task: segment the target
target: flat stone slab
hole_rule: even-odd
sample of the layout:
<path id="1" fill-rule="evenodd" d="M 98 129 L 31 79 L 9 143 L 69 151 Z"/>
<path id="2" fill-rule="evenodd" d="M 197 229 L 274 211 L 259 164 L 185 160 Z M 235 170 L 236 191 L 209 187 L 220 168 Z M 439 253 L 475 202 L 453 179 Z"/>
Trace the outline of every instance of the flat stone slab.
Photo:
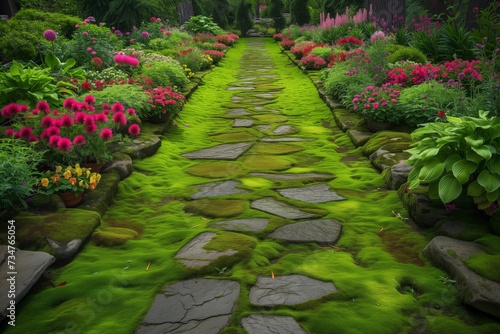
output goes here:
<path id="1" fill-rule="evenodd" d="M 149 311 L 137 330 L 135 334 L 191 333 L 216 334 L 228 325 L 240 292 L 240 284 L 234 281 L 207 279 L 192 279 L 168 286 L 158 295 Z"/>
<path id="2" fill-rule="evenodd" d="M 271 197 L 267 197 L 260 199 L 256 200 L 251 203 L 251 208 L 259 210 L 288 219 L 298 219 L 318 217 L 316 216 L 318 215 L 306 212 L 305 212 L 297 208 L 282 202 L 278 201 Z"/>
<path id="3" fill-rule="evenodd" d="M 242 183 L 238 181 L 230 180 L 226 181 L 214 182 L 205 184 L 197 185 L 197 187 L 201 190 L 195 194 L 191 196 L 192 199 L 196 199 L 212 197 L 239 194 L 248 193 L 249 191 L 242 189 L 235 188 Z"/>
<path id="4" fill-rule="evenodd" d="M 234 108 L 236 109 L 232 109 L 226 114 L 230 115 L 243 116 L 247 115 L 251 115 L 251 113 L 247 112 L 246 109 L 242 108 Z"/>
<path id="5" fill-rule="evenodd" d="M 347 134 L 350 138 L 353 144 L 357 147 L 358 147 L 362 146 L 368 142 L 371 137 L 372 137 L 373 133 L 369 132 L 365 132 L 354 129 L 347 130 Z"/>
<path id="6" fill-rule="evenodd" d="M 432 239 L 428 245 L 424 248 L 423 253 L 430 259 L 432 263 L 448 272 L 452 278 L 456 280 L 458 293 L 463 302 L 484 312 L 494 316 L 500 319 L 500 283 L 489 280 L 479 275 L 467 267 L 463 262 L 476 253 L 484 253 L 478 244 L 473 243 L 442 236 L 437 236 Z"/>
<path id="7" fill-rule="evenodd" d="M 254 121 L 253 120 L 245 119 L 235 119 L 232 126 L 233 128 L 240 127 L 251 127 L 254 123 Z"/>
<path id="8" fill-rule="evenodd" d="M 299 325 L 294 318 L 285 316 L 278 316 L 260 315 L 254 314 L 256 315 L 251 315 L 242 319 L 241 323 L 244 329 L 250 334 L 308 334 Z"/>
<path id="9" fill-rule="evenodd" d="M 234 220 L 217 222 L 212 226 L 219 227 L 225 230 L 241 232 L 260 232 L 264 230 L 268 225 L 269 219 L 263 218 L 245 218 L 239 219 Z"/>
<path id="10" fill-rule="evenodd" d="M 300 275 L 287 275 L 285 276 L 276 276 L 275 278 L 260 276 L 255 284 L 250 291 L 249 298 L 251 304 L 261 306 L 290 305 L 294 305 L 321 298 L 337 291 L 336 287 L 330 282 L 325 282 Z"/>
<path id="11" fill-rule="evenodd" d="M 314 141 L 314 139 L 308 138 L 290 137 L 285 137 L 283 138 L 264 138 L 260 141 L 265 142 L 303 142 Z"/>
<path id="12" fill-rule="evenodd" d="M 272 128 L 271 127 L 270 125 L 258 125 L 256 128 L 262 131 L 266 131 Z"/>
<path id="13" fill-rule="evenodd" d="M 315 242 L 324 244 L 329 243 L 333 244 L 339 239 L 342 229 L 342 225 L 337 220 L 331 219 L 321 219 L 319 220 L 315 220 L 303 221 L 298 223 L 281 226 L 272 233 L 268 235 L 268 238 L 278 239 L 293 242 Z"/>
<path id="14" fill-rule="evenodd" d="M 209 265 L 213 261 L 222 256 L 229 256 L 233 255 L 237 253 L 237 251 L 230 249 L 223 252 L 220 252 L 212 250 L 207 250 L 202 248 L 207 244 L 218 234 L 211 232 L 206 232 L 201 234 L 200 234 L 193 239 L 187 244 L 176 254 L 175 258 L 189 268 L 200 268 Z"/>
<path id="15" fill-rule="evenodd" d="M 296 132 L 295 128 L 289 125 L 281 125 L 279 126 L 273 130 L 273 133 L 276 135 L 283 135 L 287 134 L 294 133 Z"/>
<path id="16" fill-rule="evenodd" d="M 245 143 L 223 144 L 219 145 L 209 148 L 191 152 L 181 155 L 184 157 L 191 159 L 210 159 L 231 160 L 235 160 L 240 156 L 254 144 L 246 142 Z"/>
<path id="17" fill-rule="evenodd" d="M 230 91 L 243 90 L 253 90 L 256 88 L 252 86 L 231 86 L 233 87 L 229 87 L 226 89 Z"/>
<path id="18" fill-rule="evenodd" d="M 303 187 L 292 188 L 277 190 L 281 195 L 285 197 L 302 201 L 312 203 L 323 203 L 332 201 L 336 201 L 345 200 L 346 198 L 339 195 L 335 192 L 331 190 L 329 186 L 325 184 L 318 184 L 316 185 L 307 186 Z"/>
<path id="19" fill-rule="evenodd" d="M 292 173 L 281 173 L 279 174 L 269 173 L 253 172 L 248 175 L 269 179 L 280 180 L 289 180 L 306 179 L 310 179 L 329 180 L 334 178 L 331 174 L 311 173 L 296 173 L 298 174 Z"/>
<path id="20" fill-rule="evenodd" d="M 8 253 L 9 248 L 5 245 L 0 245 L 0 297 L 0 321 L 10 314 L 7 309 L 10 305 L 10 298 L 8 298 L 10 287 L 10 283 L 9 279 L 15 276 L 15 298 L 16 306 L 30 290 L 33 285 L 37 282 L 43 273 L 55 260 L 53 256 L 44 252 L 37 252 L 20 250 L 15 248 L 13 267 L 9 267 L 12 265 L 12 258 L 9 258 L 12 254 Z"/>

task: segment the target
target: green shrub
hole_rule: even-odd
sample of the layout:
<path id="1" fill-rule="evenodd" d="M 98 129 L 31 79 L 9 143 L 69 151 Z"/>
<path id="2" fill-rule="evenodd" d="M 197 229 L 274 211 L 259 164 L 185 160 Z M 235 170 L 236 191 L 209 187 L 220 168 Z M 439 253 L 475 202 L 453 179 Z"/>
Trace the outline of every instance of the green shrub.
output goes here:
<path id="1" fill-rule="evenodd" d="M 310 14 L 308 7 L 308 1 L 306 0 L 291 0 L 290 5 L 291 21 L 292 23 L 296 23 L 300 26 L 310 23 L 311 19 Z"/>
<path id="2" fill-rule="evenodd" d="M 118 68 L 114 67 L 108 67 L 101 71 L 93 70 L 84 70 L 84 74 L 87 80 L 92 81 L 98 80 L 108 82 L 111 80 L 117 81 L 120 80 L 126 80 L 129 78 L 128 74 Z"/>
<path id="3" fill-rule="evenodd" d="M 148 96 L 139 85 L 128 85 L 130 84 L 121 85 L 117 84 L 105 87 L 102 91 L 92 91 L 91 93 L 96 99 L 95 106 L 102 106 L 102 104 L 107 103 L 111 105 L 117 102 L 121 102 L 126 109 L 133 108 L 139 117 L 141 113 L 147 112 L 149 111 Z"/>
<path id="4" fill-rule="evenodd" d="M 148 46 L 151 50 L 159 51 L 160 50 L 169 49 L 171 45 L 170 46 L 171 43 L 165 39 L 161 38 L 154 38 L 149 41 Z"/>
<path id="5" fill-rule="evenodd" d="M 237 24 L 238 28 L 241 32 L 241 36 L 246 36 L 247 32 L 247 31 L 251 29 L 253 25 L 253 21 L 250 16 L 250 8 L 249 10 L 250 5 L 244 0 L 241 0 L 237 10 Z"/>
<path id="6" fill-rule="evenodd" d="M 200 15 L 197 16 L 192 16 L 188 21 L 184 23 L 184 28 L 189 32 L 194 34 L 201 33 L 207 33 L 218 34 L 224 31 L 214 22 L 212 18 Z"/>
<path id="7" fill-rule="evenodd" d="M 474 49 L 473 36 L 470 30 L 465 25 L 464 21 L 456 21 L 450 20 L 445 22 L 441 28 L 439 37 L 437 38 L 438 60 L 444 61 L 446 60 L 450 61 L 457 58 L 465 60 L 472 60 L 475 58 Z"/>
<path id="8" fill-rule="evenodd" d="M 75 16 L 72 16 L 59 13 L 54 13 L 40 10 L 32 9 L 23 9 L 16 13 L 16 15 L 11 19 L 17 21 L 28 21 L 32 22 L 35 21 L 46 22 L 48 29 L 52 29 L 62 36 L 66 38 L 70 38 L 76 29 L 76 25 L 81 23 L 81 19 Z"/>
<path id="9" fill-rule="evenodd" d="M 417 63 L 426 64 L 427 60 L 426 56 L 419 50 L 415 48 L 411 47 L 400 47 L 388 56 L 389 63 L 395 63 L 399 61 L 411 61 Z"/>
<path id="10" fill-rule="evenodd" d="M 9 62 L 15 59 L 16 60 L 24 62 L 35 61 L 39 60 L 39 53 L 37 47 L 44 41 L 43 32 L 51 27 L 46 22 L 36 21 L 24 21 L 11 19 L 4 23 L 7 27 L 4 27 L 5 34 L 0 35 L 0 58 L 2 62 Z"/>
<path id="11" fill-rule="evenodd" d="M 448 111 L 449 114 L 454 113 L 455 116 L 460 115 L 466 96 L 465 91 L 451 87 L 449 88 L 442 84 L 435 81 L 430 81 L 401 90 L 401 94 L 399 100 L 399 108 L 406 123 L 410 126 L 416 126 L 425 123 L 435 121 L 440 111 Z"/>
<path id="12" fill-rule="evenodd" d="M 326 61 L 328 60 L 328 56 L 332 53 L 332 51 L 331 47 L 317 47 L 313 49 L 312 49 L 310 53 L 311 54 L 315 55 L 322 58 Z"/>
<path id="13" fill-rule="evenodd" d="M 200 71 L 205 65 L 204 60 L 203 62 L 202 55 L 203 54 L 199 49 L 195 49 L 191 52 L 189 52 L 183 55 L 176 57 L 176 59 L 181 65 L 185 65 L 193 71 L 196 72 Z"/>
<path id="14" fill-rule="evenodd" d="M 182 66 L 172 63 L 155 62 L 155 63 L 148 65 L 144 66 L 142 70 L 142 74 L 147 77 L 151 79 L 155 86 L 170 86 L 183 87 L 189 83 Z"/>
<path id="15" fill-rule="evenodd" d="M 419 31 L 415 31 L 412 36 L 412 40 L 409 45 L 418 49 L 422 52 L 429 58 L 433 60 L 437 59 L 438 55 L 438 32 L 434 31 L 433 32 Z"/>
<path id="16" fill-rule="evenodd" d="M 38 179 L 36 169 L 42 158 L 43 152 L 38 151 L 21 140 L 5 139 L 0 139 L 0 178 L 3 182 L 0 182 L 0 210 L 8 209 L 14 207 L 19 203 L 27 208 L 26 200 L 33 192 L 34 187 Z"/>
<path id="17" fill-rule="evenodd" d="M 350 75 L 346 74 L 353 69 L 344 63 L 336 63 L 328 70 L 328 74 L 324 82 L 324 87 L 326 92 L 333 97 L 340 100 L 344 96 L 347 94 L 348 88 L 352 85 L 360 87 L 360 86 L 365 87 L 372 82 L 371 78 L 369 74 L 362 71 L 357 72 Z"/>
<path id="18" fill-rule="evenodd" d="M 83 25 L 73 33 L 67 56 L 74 58 L 79 66 L 83 66 L 87 68 L 92 68 L 91 62 L 93 57 L 101 58 L 103 67 L 111 67 L 114 63 L 113 58 L 116 47 L 118 44 L 118 39 L 116 35 L 110 33 L 109 28 L 88 23 L 90 24 Z M 91 50 L 96 53 L 92 55 Z"/>

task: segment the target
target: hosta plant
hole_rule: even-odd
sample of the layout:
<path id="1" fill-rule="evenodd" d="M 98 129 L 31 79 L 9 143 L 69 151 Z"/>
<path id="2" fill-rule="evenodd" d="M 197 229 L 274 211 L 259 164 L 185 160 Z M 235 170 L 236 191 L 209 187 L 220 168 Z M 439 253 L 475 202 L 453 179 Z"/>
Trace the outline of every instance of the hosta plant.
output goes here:
<path id="1" fill-rule="evenodd" d="M 452 203 L 464 192 L 473 199 L 479 210 L 489 212 L 498 206 L 500 194 L 500 155 L 496 152 L 500 151 L 500 119 L 495 117 L 487 118 L 487 112 L 481 111 L 478 117 L 447 117 L 448 122 L 442 122 L 428 123 L 413 132 L 412 137 L 416 141 L 408 152 L 412 154 L 407 163 L 415 167 L 408 176 L 410 190 L 426 183 L 429 187 L 429 198 L 438 198 L 445 204 Z"/>

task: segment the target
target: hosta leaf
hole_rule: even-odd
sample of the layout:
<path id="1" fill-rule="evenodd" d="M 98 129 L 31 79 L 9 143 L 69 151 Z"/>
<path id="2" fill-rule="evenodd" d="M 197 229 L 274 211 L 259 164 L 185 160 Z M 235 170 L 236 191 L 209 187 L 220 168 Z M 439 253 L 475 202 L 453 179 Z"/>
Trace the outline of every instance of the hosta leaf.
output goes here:
<path id="1" fill-rule="evenodd" d="M 486 160 L 490 159 L 492 155 L 492 153 L 490 149 L 487 145 L 483 145 L 480 147 L 471 147 L 474 152 L 475 152 Z"/>
<path id="2" fill-rule="evenodd" d="M 452 172 L 454 176 L 457 180 L 459 182 L 462 184 L 466 183 L 469 179 L 471 174 L 476 171 L 477 167 L 477 164 L 473 162 L 468 161 L 464 159 L 458 161 L 454 164 L 452 168 Z"/>
<path id="3" fill-rule="evenodd" d="M 477 182 L 482 186 L 483 186 L 487 193 L 493 192 L 493 191 L 497 190 L 500 186 L 500 175 L 491 172 L 487 170 L 483 170 L 479 175 L 477 179 Z"/>
<path id="4" fill-rule="evenodd" d="M 428 163 L 422 167 L 419 173 L 419 176 L 420 182 L 424 183 L 428 183 L 437 180 L 442 174 L 444 170 L 444 163 L 440 162 L 438 159 L 432 158 L 434 159 L 430 159 Z"/>
<path id="5" fill-rule="evenodd" d="M 467 144 L 468 145 L 474 147 L 479 147 L 484 144 L 484 139 L 479 137 L 480 136 L 474 135 L 476 136 L 468 136 L 464 138 Z"/>
<path id="6" fill-rule="evenodd" d="M 499 198 L 500 194 L 500 188 L 498 188 L 498 189 L 492 192 L 486 194 L 486 196 L 489 202 L 494 202 Z"/>
<path id="7" fill-rule="evenodd" d="M 468 185 L 467 190 L 467 195 L 470 196 L 474 197 L 481 196 L 485 191 L 484 187 L 483 187 L 476 181 L 474 181 Z"/>
<path id="8" fill-rule="evenodd" d="M 474 151 L 472 150 L 468 150 L 466 153 L 466 158 L 469 162 L 470 161 L 477 163 L 481 162 L 483 159 L 484 161 L 483 157 L 478 154 Z"/>
<path id="9" fill-rule="evenodd" d="M 462 186 L 455 178 L 452 174 L 446 174 L 439 182 L 438 189 L 439 197 L 443 203 L 449 203 L 458 198 L 462 191 Z"/>
<path id="10" fill-rule="evenodd" d="M 444 162 L 446 172 L 447 171 L 451 171 L 454 164 L 458 161 L 462 159 L 462 157 L 457 154 L 456 154 L 449 156 Z"/>
<path id="11" fill-rule="evenodd" d="M 500 175 L 500 158 L 497 156 L 496 156 L 492 158 L 494 159 L 489 160 L 487 164 L 488 168 L 491 171 L 489 172 L 495 173 Z"/>
<path id="12" fill-rule="evenodd" d="M 421 153 L 421 156 L 424 158 L 429 158 L 435 156 L 439 153 L 439 148 L 430 148 Z"/>

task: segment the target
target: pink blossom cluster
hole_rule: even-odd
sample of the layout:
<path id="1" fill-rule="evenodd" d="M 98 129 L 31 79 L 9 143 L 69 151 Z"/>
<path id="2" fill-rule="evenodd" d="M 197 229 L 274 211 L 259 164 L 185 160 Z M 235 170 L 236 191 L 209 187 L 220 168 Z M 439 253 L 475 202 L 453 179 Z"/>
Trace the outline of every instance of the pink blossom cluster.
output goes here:
<path id="1" fill-rule="evenodd" d="M 372 16 L 373 9 L 371 3 L 368 11 L 365 7 L 357 11 L 355 15 L 351 17 L 349 15 L 349 7 L 346 7 L 346 11 L 344 15 L 336 14 L 335 18 L 331 18 L 329 13 L 325 16 L 324 12 L 320 13 L 320 27 L 324 29 L 333 28 L 343 25 L 349 22 L 359 23 L 367 21 L 370 16 Z"/>
<path id="2" fill-rule="evenodd" d="M 303 57 L 302 57 L 300 61 L 304 66 L 307 69 L 316 69 L 316 70 L 325 68 L 327 67 L 327 63 L 323 58 L 313 54 L 308 54 Z"/>
<path id="3" fill-rule="evenodd" d="M 122 65 L 129 65 L 133 67 L 135 67 L 139 66 L 139 60 L 136 58 L 132 56 L 126 55 L 122 53 L 119 53 L 115 55 L 113 59 L 117 64 Z"/>
<path id="4" fill-rule="evenodd" d="M 219 51 L 224 51 L 228 48 L 227 47 L 225 44 L 216 42 L 215 43 L 211 43 L 210 48 L 211 46 L 211 49 Z"/>

